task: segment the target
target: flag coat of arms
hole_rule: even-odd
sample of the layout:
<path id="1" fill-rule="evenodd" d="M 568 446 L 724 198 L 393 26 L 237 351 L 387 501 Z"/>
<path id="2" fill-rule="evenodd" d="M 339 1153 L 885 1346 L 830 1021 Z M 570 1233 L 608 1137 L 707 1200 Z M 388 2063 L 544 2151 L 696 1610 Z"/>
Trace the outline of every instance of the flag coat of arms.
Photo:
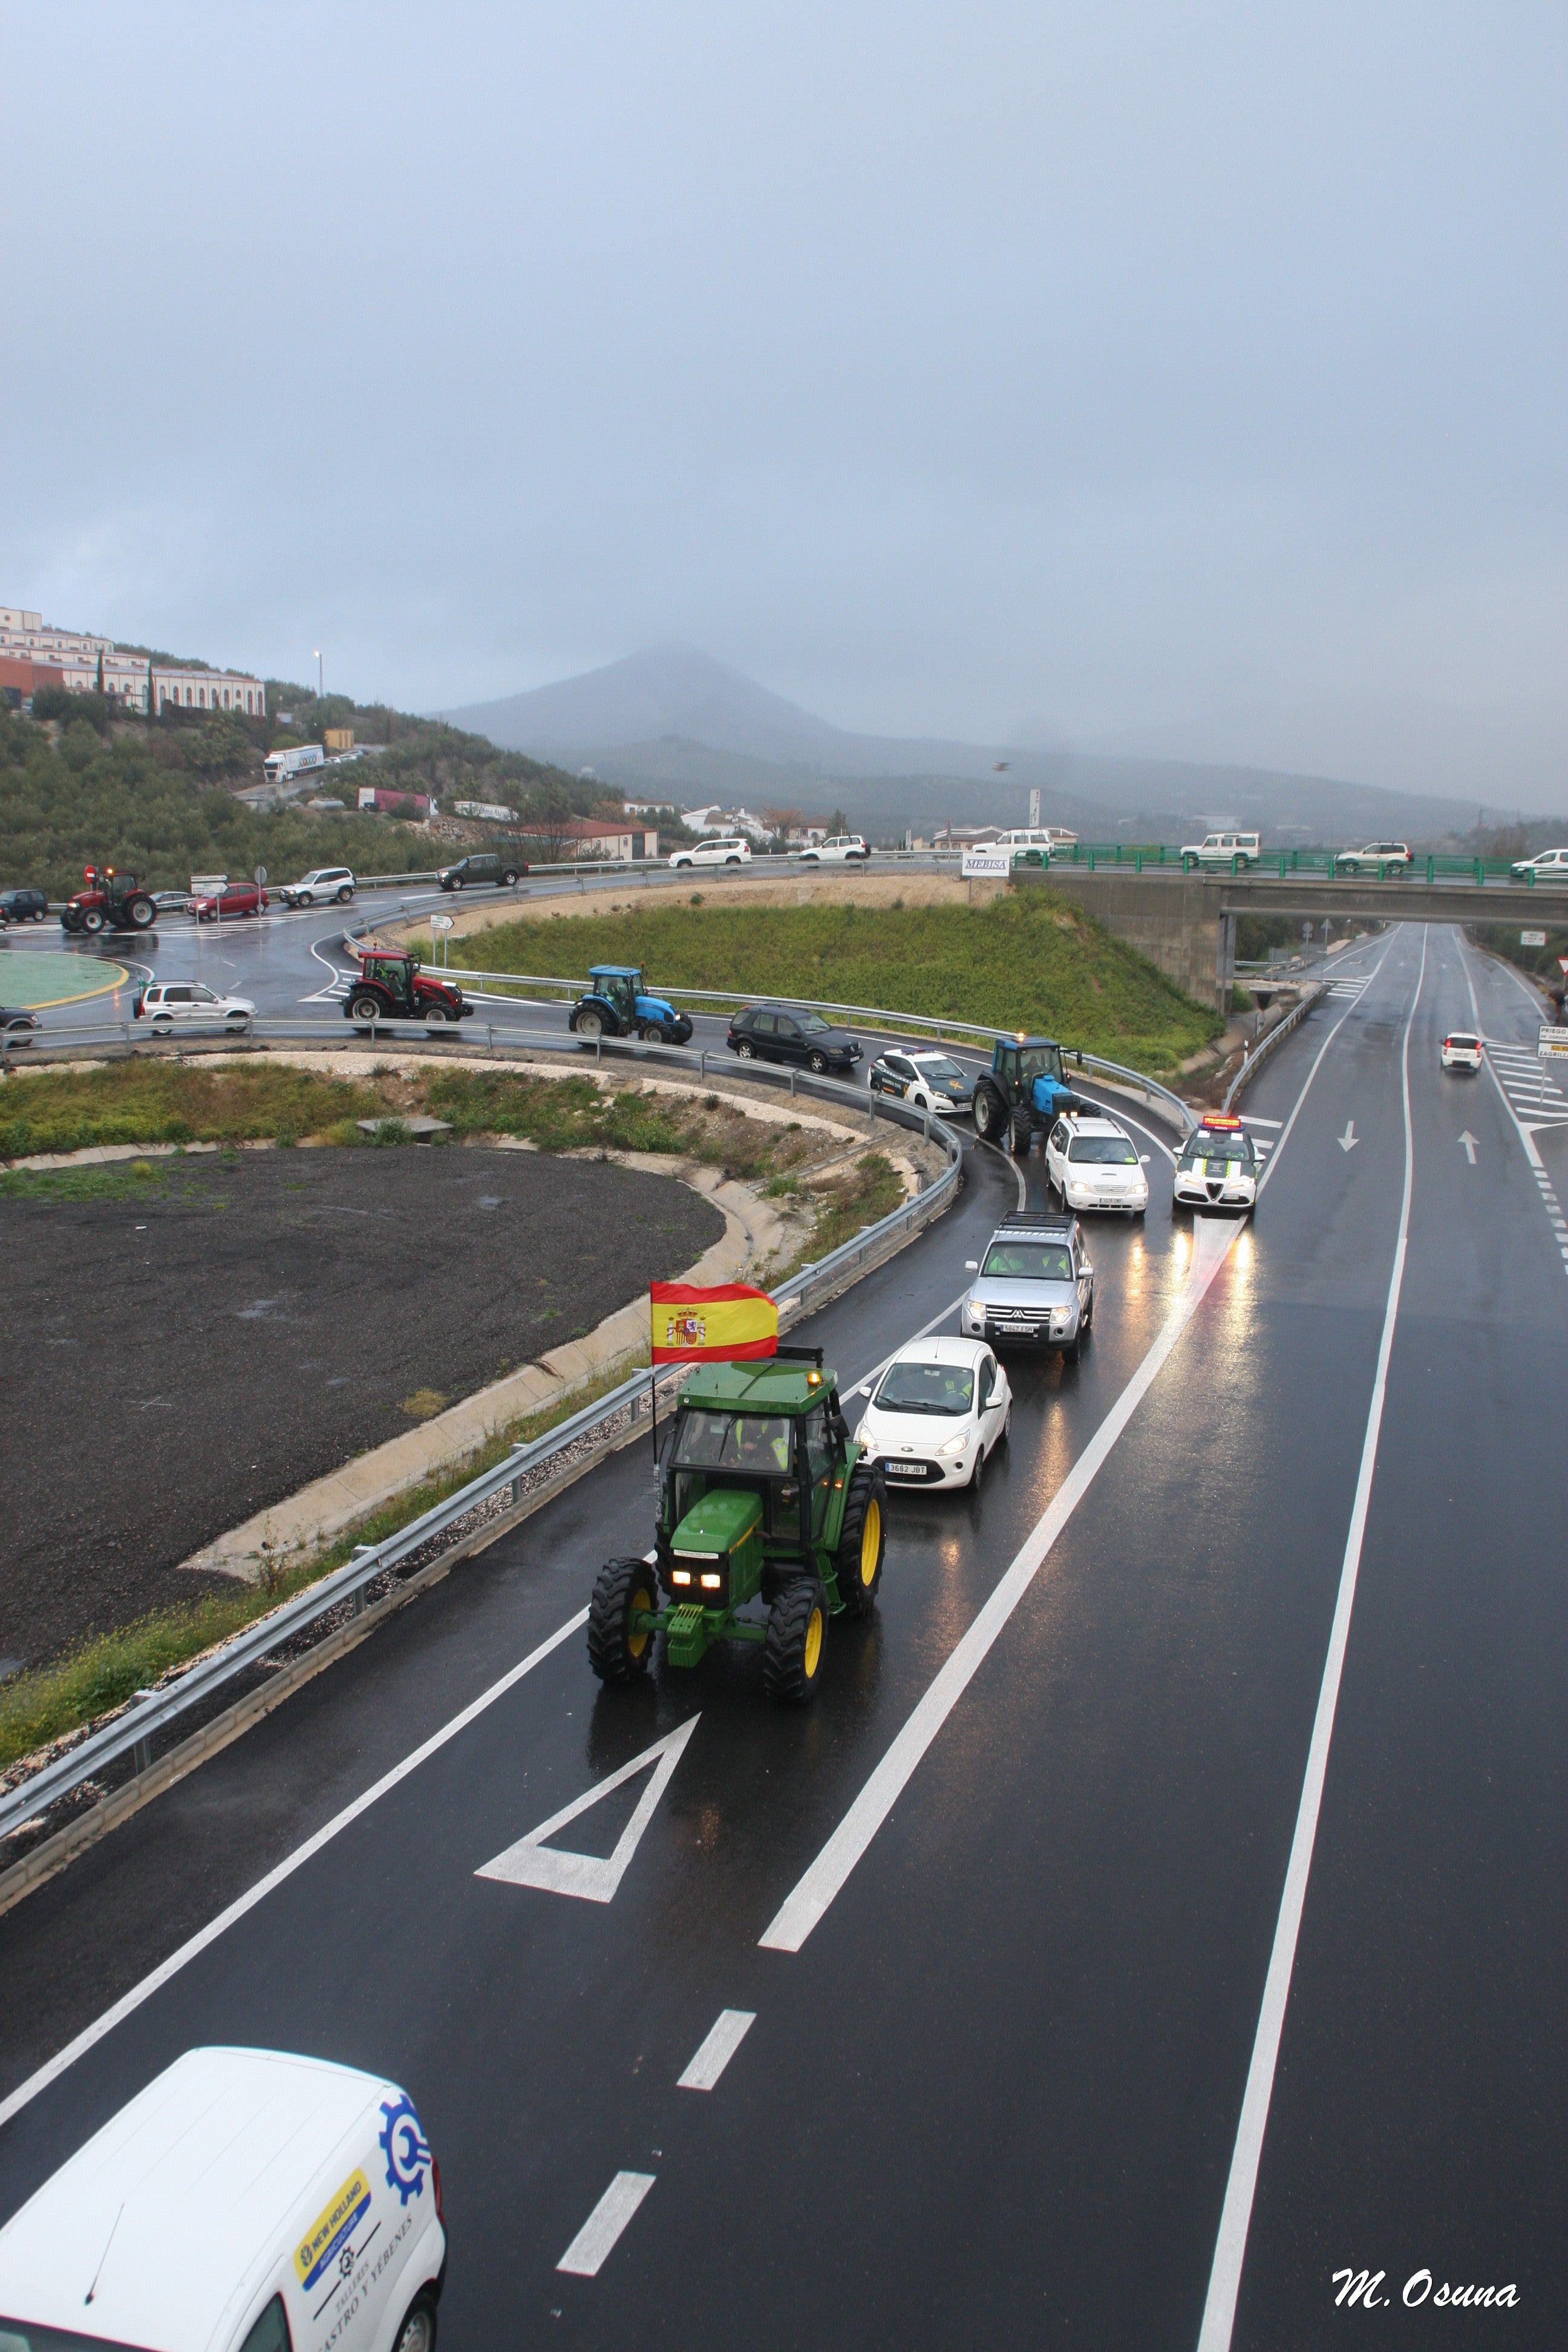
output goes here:
<path id="1" fill-rule="evenodd" d="M 777 1352 L 778 1309 L 767 1293 L 742 1285 L 722 1285 L 704 1288 L 684 1283 L 650 1283 L 652 1362 L 733 1360 L 771 1357 Z"/>

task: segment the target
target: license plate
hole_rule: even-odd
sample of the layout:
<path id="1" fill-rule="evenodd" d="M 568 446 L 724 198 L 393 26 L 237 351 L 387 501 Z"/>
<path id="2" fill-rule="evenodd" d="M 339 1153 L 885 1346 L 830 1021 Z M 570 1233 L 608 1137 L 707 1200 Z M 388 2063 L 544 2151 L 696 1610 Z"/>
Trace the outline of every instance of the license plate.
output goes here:
<path id="1" fill-rule="evenodd" d="M 924 1478 L 926 1466 L 921 1464 L 888 1462 L 883 1465 L 885 1474 L 895 1476 Z"/>

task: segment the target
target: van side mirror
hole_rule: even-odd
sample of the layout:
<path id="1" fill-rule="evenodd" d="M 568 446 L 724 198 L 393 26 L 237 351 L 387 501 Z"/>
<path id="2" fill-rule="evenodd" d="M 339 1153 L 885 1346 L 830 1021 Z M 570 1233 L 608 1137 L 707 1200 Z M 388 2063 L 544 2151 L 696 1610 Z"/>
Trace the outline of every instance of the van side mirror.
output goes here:
<path id="1" fill-rule="evenodd" d="M 964 1265 L 964 1270 L 970 1274 L 977 1274 L 979 1269 L 978 1260 L 965 1260 Z"/>
<path id="2" fill-rule="evenodd" d="M 1145 1165 L 1151 1164 L 1152 1155 L 1148 1154 L 1141 1155 L 1141 1164 Z"/>

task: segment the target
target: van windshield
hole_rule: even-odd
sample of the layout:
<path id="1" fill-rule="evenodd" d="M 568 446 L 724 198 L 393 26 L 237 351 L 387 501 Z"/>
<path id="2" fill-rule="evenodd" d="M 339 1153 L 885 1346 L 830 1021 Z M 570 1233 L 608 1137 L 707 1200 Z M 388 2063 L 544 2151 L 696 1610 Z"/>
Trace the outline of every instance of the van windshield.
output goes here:
<path id="1" fill-rule="evenodd" d="M 1130 1140 L 1123 1137 L 1079 1136 L 1072 1139 L 1067 1155 L 1070 1161 L 1098 1164 L 1136 1164 L 1138 1156 Z"/>

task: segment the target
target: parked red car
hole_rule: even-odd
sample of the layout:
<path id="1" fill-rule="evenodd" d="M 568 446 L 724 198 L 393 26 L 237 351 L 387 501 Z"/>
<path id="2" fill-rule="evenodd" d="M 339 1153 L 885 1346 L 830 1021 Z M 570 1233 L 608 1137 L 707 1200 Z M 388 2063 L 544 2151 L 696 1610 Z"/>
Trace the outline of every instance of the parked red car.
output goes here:
<path id="1" fill-rule="evenodd" d="M 192 910 L 198 921 L 226 919 L 238 916 L 258 914 L 268 907 L 268 891 L 248 881 L 228 883 L 220 893 L 196 897 L 192 902 Z"/>

